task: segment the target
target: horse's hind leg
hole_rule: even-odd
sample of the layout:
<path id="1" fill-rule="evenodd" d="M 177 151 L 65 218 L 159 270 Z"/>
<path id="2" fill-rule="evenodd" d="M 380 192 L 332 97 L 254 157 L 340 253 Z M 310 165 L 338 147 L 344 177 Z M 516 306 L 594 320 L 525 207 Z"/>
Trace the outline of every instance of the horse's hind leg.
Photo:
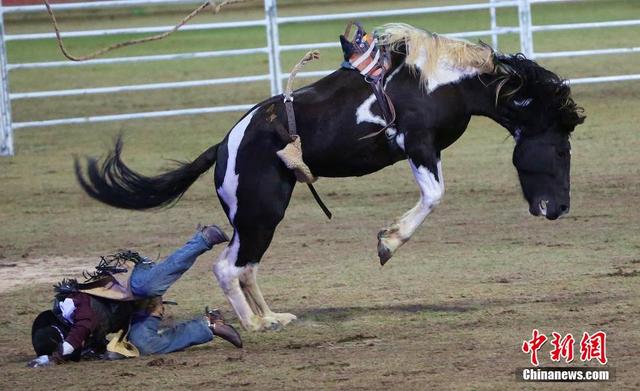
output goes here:
<path id="1" fill-rule="evenodd" d="M 217 280 L 224 293 L 240 320 L 243 327 L 248 330 L 256 330 L 260 328 L 259 321 L 253 311 L 250 307 L 240 287 L 239 278 L 243 271 L 243 268 L 239 268 L 234 265 L 237 254 L 238 244 L 237 246 L 235 237 L 229 245 L 223 250 L 214 266 L 213 270 Z"/>
<path id="2" fill-rule="evenodd" d="M 277 224 L 282 218 L 288 199 L 272 199 L 270 207 L 266 205 L 259 205 L 260 201 L 256 197 L 254 205 L 247 206 L 244 210 L 241 206 L 233 221 L 235 230 L 232 240 L 226 249 L 222 252 L 218 261 L 214 267 L 214 273 L 225 295 L 237 314 L 244 328 L 250 330 L 276 329 L 297 318 L 291 314 L 278 314 L 273 312 L 267 304 L 256 281 L 258 263 L 271 241 Z M 266 219 L 264 214 L 269 208 L 273 214 L 271 218 Z M 282 209 L 282 213 L 276 213 L 275 209 Z"/>
<path id="3" fill-rule="evenodd" d="M 240 285 L 245 295 L 250 306 L 254 311 L 257 314 L 262 317 L 266 324 L 272 324 L 285 325 L 298 318 L 294 315 L 289 313 L 276 313 L 271 310 L 265 301 L 256 279 L 258 266 L 256 263 L 247 267 L 245 272 L 240 277 Z"/>
<path id="4" fill-rule="evenodd" d="M 218 163 L 216 167 L 215 178 L 217 193 L 234 228 L 234 234 L 228 246 L 222 253 L 214 268 L 214 273 L 227 298 L 239 317 L 244 329 L 257 330 L 280 327 L 296 317 L 289 314 L 275 314 L 268 307 L 256 282 L 257 265 L 270 244 L 277 226 L 283 217 L 295 184 L 295 176 L 280 162 L 275 153 L 279 140 L 271 138 L 269 133 L 256 131 L 243 135 L 251 118 L 246 117 L 231 131 L 226 145 L 219 149 Z"/>

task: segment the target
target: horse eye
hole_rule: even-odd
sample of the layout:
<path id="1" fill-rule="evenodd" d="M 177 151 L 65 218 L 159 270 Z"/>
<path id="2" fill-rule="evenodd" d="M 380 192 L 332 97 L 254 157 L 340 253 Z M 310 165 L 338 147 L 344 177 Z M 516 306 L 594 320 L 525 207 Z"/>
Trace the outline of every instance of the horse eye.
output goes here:
<path id="1" fill-rule="evenodd" d="M 566 157 L 567 156 L 567 152 L 565 151 L 558 151 L 557 155 L 562 158 Z"/>

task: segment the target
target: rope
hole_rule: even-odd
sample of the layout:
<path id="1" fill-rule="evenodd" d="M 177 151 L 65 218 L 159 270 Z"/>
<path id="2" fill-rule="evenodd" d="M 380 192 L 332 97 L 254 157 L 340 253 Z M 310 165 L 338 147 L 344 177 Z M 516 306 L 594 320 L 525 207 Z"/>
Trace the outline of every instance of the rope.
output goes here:
<path id="1" fill-rule="evenodd" d="M 114 44 L 87 55 L 78 57 L 70 54 L 64 45 L 60 33 L 58 23 L 49 3 L 48 0 L 42 0 L 46 7 L 54 28 L 58 45 L 64 56 L 69 60 L 78 62 L 90 60 L 116 49 L 142 43 L 160 40 L 172 34 L 209 6 L 213 7 L 213 14 L 219 13 L 222 7 L 229 4 L 242 2 L 246 0 L 225 0 L 216 5 L 210 0 L 208 0 L 184 18 L 174 27 L 169 31 L 151 36 L 138 39 L 134 39 Z"/>
<path id="2" fill-rule="evenodd" d="M 313 50 L 306 53 L 303 57 L 293 68 L 289 76 L 284 94 L 288 97 L 290 97 L 292 93 L 293 86 L 293 82 L 298 72 L 308 63 L 312 61 L 320 58 L 319 51 Z"/>

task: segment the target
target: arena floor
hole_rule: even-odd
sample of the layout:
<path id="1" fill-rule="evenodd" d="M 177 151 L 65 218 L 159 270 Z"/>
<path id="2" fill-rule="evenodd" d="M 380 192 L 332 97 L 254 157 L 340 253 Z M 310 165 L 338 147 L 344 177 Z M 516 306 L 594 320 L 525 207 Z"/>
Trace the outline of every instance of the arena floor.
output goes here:
<path id="1" fill-rule="evenodd" d="M 230 229 L 214 194 L 211 174 L 202 177 L 173 209 L 149 213 L 115 210 L 97 203 L 82 194 L 72 174 L 72 155 L 103 156 L 115 134 L 125 132 L 125 162 L 145 173 L 154 174 L 171 166 L 169 159 L 191 159 L 222 138 L 240 114 L 228 114 L 23 130 L 15 132 L 16 157 L 0 159 L 0 385 L 1 389 L 268 389 L 559 389 L 639 389 L 640 311 L 638 280 L 640 273 L 640 139 L 638 135 L 640 82 L 574 86 L 574 97 L 589 117 L 572 135 L 572 207 L 568 217 L 551 222 L 529 216 L 511 161 L 513 142 L 496 123 L 474 118 L 466 134 L 442 155 L 447 188 L 442 204 L 386 266 L 379 266 L 376 249 L 377 230 L 411 207 L 419 195 L 406 162 L 363 178 L 321 179 L 316 186 L 335 215 L 329 223 L 304 186 L 299 186 L 271 247 L 261 265 L 259 279 L 266 298 L 275 310 L 296 313 L 299 321 L 278 332 L 243 333 L 245 347 L 241 352 L 220 340 L 176 354 L 116 362 L 85 362 L 32 371 L 24 366 L 31 357 L 30 324 L 37 313 L 50 307 L 52 283 L 96 264 L 98 256 L 130 247 L 154 258 L 166 256 L 190 236 L 198 222 L 214 222 Z M 520 350 L 535 328 L 547 334 L 606 331 L 608 366 L 616 370 L 616 382 L 592 384 L 526 384 L 515 382 L 515 368 L 529 366 L 529 356 Z M 135 65 L 130 68 L 88 67 L 80 71 L 12 72 L 12 91 L 19 91 L 195 79 L 262 72 L 266 58 L 239 64 L 223 60 Z M 16 102 L 15 121 L 128 111 L 259 101 L 269 93 L 264 85 L 248 85 L 236 89 L 204 88 L 160 94 L 123 94 L 91 98 Z M 205 306 L 220 307 L 237 324 L 210 271 L 219 247 L 201 257 L 193 268 L 169 291 L 167 298 L 180 304 L 170 308 L 170 322 L 199 315 Z M 260 30 L 229 33 L 185 33 L 182 38 L 122 52 L 117 55 L 188 50 L 209 50 L 262 44 Z M 564 76 L 629 73 L 640 68 L 640 55 L 542 62 Z M 566 5 L 539 14 L 536 24 L 568 20 L 627 19 L 640 8 L 633 1 L 610 1 L 587 10 Z M 547 34 L 540 35 L 540 48 L 637 46 L 638 27 L 624 30 L 568 34 L 566 42 Z M 442 32 L 474 28 L 488 21 L 484 13 L 465 17 L 448 16 L 397 19 Z M 54 44 L 10 43 L 11 62 L 59 59 Z M 323 23 L 315 31 L 283 29 L 283 40 L 308 42 L 335 39 L 343 28 L 341 23 Z M 93 15 L 103 26 L 169 23 L 184 13 L 178 8 L 175 13 L 123 16 L 113 19 Z M 319 3 L 282 7 L 282 14 L 358 9 L 359 2 Z M 15 20 L 7 25 L 9 32 L 47 31 L 47 20 Z M 84 53 L 107 42 L 75 39 L 70 48 Z M 339 63 L 339 53 L 325 49 L 319 70 Z M 85 18 L 60 19 L 71 29 L 87 28 Z M 260 14 L 260 8 L 228 12 L 229 19 Z M 541 351 L 541 363 L 552 365 L 547 344 Z M 505 50 L 514 50 L 514 37 L 505 39 Z M 287 69 L 301 53 L 294 53 L 283 66 Z M 425 2 L 403 1 L 398 4 L 409 6 Z M 374 2 L 372 7 L 384 8 L 384 2 Z M 388 20 L 375 19 L 368 27 Z M 504 13 L 505 24 L 513 15 Z"/>

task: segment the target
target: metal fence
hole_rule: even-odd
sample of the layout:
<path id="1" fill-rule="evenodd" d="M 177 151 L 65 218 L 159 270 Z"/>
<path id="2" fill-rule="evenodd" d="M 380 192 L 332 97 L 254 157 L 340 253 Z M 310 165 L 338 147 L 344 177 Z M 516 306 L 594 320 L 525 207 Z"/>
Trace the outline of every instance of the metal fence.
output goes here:
<path id="1" fill-rule="evenodd" d="M 6 41 L 55 39 L 54 33 L 41 33 L 6 35 L 4 28 L 4 14 L 46 12 L 43 5 L 4 7 L 0 5 L 0 57 L 1 85 L 0 106 L 2 117 L 0 124 L 0 155 L 13 155 L 12 130 L 21 128 L 88 123 L 171 116 L 237 111 L 246 111 L 253 103 L 235 105 L 83 117 L 11 123 L 11 102 L 22 99 L 32 99 L 138 91 L 185 88 L 200 86 L 269 81 L 272 95 L 282 93 L 282 83 L 289 75 L 281 71 L 280 56 L 282 52 L 300 50 L 340 47 L 338 42 L 328 42 L 288 45 L 280 45 L 279 26 L 285 24 L 391 16 L 400 16 L 476 10 L 488 10 L 489 27 L 485 30 L 454 33 L 447 35 L 460 38 L 483 36 L 491 36 L 493 46 L 498 47 L 500 35 L 515 33 L 519 34 L 521 51 L 530 58 L 545 58 L 616 54 L 640 52 L 640 47 L 554 52 L 535 52 L 533 32 L 594 28 L 640 26 L 640 19 L 631 20 L 547 25 L 533 25 L 531 19 L 531 4 L 557 3 L 573 0 L 489 0 L 483 3 L 333 14 L 278 17 L 276 0 L 264 0 L 265 19 L 220 23 L 206 23 L 185 25 L 182 30 L 209 30 L 261 26 L 265 28 L 267 46 L 256 48 L 109 58 L 83 62 L 57 61 L 8 64 L 6 49 Z M 28 92 L 9 92 L 9 74 L 12 70 L 63 67 L 78 67 L 102 64 L 119 64 L 250 55 L 251 54 L 266 54 L 269 60 L 268 74 L 176 82 L 124 85 L 110 87 Z M 202 0 L 104 0 L 106 1 L 57 4 L 52 5 L 53 11 L 104 9 L 158 5 L 199 4 Z M 75 31 L 63 33 L 64 38 L 164 32 L 173 26 L 155 26 L 151 27 Z M 518 9 L 518 26 L 498 26 L 495 10 L 508 7 Z M 640 74 L 632 74 L 572 79 L 571 84 L 619 81 L 624 80 L 640 80 Z M 298 77 L 321 77 L 334 70 L 310 72 L 301 72 Z"/>

